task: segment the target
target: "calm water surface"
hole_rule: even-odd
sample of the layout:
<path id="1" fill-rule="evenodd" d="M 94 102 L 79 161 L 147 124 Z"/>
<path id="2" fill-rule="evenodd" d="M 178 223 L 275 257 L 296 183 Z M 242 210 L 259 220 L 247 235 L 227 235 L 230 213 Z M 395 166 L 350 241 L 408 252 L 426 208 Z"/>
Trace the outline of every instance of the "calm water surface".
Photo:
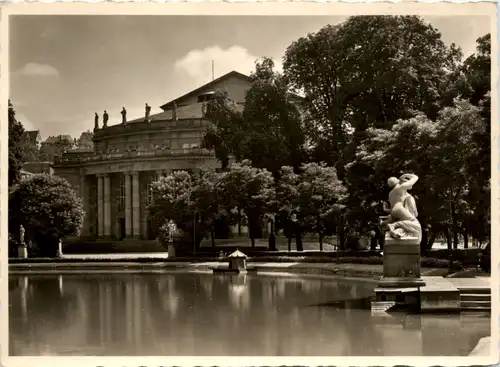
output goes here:
<path id="1" fill-rule="evenodd" d="M 112 356 L 168 355 L 175 356 L 203 355 L 294 356 L 335 356 L 468 355 L 480 338 L 490 334 L 490 318 L 477 316 L 422 316 L 418 315 L 372 316 L 369 307 L 369 299 L 373 294 L 373 284 L 349 281 L 343 279 L 254 275 L 239 276 L 179 273 L 123 274 L 36 275 L 10 275 L 9 280 L 10 355 L 23 356 L 89 355 Z"/>

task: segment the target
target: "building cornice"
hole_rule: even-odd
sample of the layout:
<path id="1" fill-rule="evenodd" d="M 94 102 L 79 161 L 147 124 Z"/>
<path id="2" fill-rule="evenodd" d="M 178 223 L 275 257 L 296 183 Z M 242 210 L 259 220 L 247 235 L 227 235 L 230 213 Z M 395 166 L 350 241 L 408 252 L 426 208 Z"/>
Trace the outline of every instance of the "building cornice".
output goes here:
<path id="1" fill-rule="evenodd" d="M 66 162 L 62 161 L 62 163 L 53 165 L 54 168 L 70 168 L 91 166 L 122 163 L 131 162 L 143 162 L 174 161 L 178 161 L 210 159 L 215 159 L 215 155 L 214 152 L 199 148 L 191 149 L 193 152 L 186 152 L 182 150 L 178 153 L 170 151 L 160 152 L 132 152 L 121 154 L 116 154 L 98 155 L 85 158 L 79 161 L 76 159 L 68 159 Z"/>
<path id="2" fill-rule="evenodd" d="M 126 124 L 113 125 L 95 130 L 94 135 L 92 140 L 95 142 L 112 138 L 141 134 L 156 134 L 164 132 L 176 132 L 183 131 L 204 130 L 210 125 L 210 121 L 202 118 L 197 119 L 189 118 L 190 119 L 168 120 L 164 120 L 149 122 L 137 122 Z"/>

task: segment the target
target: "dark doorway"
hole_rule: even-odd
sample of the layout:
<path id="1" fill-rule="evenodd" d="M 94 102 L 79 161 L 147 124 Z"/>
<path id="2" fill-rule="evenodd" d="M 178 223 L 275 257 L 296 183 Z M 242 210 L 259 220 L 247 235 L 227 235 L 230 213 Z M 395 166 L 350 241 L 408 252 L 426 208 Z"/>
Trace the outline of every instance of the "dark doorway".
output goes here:
<path id="1" fill-rule="evenodd" d="M 148 240 L 154 240 L 157 238 L 158 234 L 158 225 L 155 220 L 149 219 L 147 223 L 148 223 Z"/>
<path id="2" fill-rule="evenodd" d="M 120 218 L 119 221 L 120 239 L 121 240 L 123 240 L 124 239 L 126 235 L 125 224 L 125 218 Z"/>

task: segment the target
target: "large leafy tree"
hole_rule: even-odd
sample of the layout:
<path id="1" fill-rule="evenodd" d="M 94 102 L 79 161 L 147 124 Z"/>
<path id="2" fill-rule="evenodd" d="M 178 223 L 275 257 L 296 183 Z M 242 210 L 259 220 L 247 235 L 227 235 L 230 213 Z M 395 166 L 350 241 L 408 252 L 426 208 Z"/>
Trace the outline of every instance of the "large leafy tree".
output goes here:
<path id="1" fill-rule="evenodd" d="M 215 151 L 217 158 L 221 161 L 223 168 L 227 167 L 231 155 L 238 160 L 249 159 L 254 167 L 266 169 L 276 175 L 282 165 L 289 165 L 297 169 L 302 164 L 305 158 L 305 136 L 303 130 L 301 113 L 296 103 L 298 97 L 290 94 L 288 83 L 286 78 L 274 71 L 274 62 L 267 57 L 256 63 L 256 70 L 251 74 L 252 82 L 246 94 L 244 107 L 236 105 L 223 93 L 219 93 L 214 100 L 208 103 L 206 115 L 213 123 L 204 136 L 204 146 Z"/>
<path id="2" fill-rule="evenodd" d="M 8 140 L 9 148 L 9 158 L 8 181 L 9 187 L 19 182 L 20 178 L 20 172 L 23 165 L 24 159 L 22 139 L 22 135 L 24 131 L 22 124 L 16 120 L 16 115 L 14 107 L 9 99 L 8 106 L 8 124 L 9 142 Z"/>
<path id="3" fill-rule="evenodd" d="M 325 164 L 310 163 L 302 166 L 297 191 L 298 195 L 295 201 L 300 213 L 300 217 L 304 223 L 304 229 L 309 232 L 316 232 L 319 236 L 319 242 L 320 250 L 323 251 L 323 239 L 325 235 L 333 234 L 338 225 L 338 219 L 343 208 L 342 202 L 345 197 L 346 189 L 338 178 L 334 167 L 330 167 Z"/>
<path id="4" fill-rule="evenodd" d="M 389 129 L 398 119 L 411 117 L 415 111 L 420 111 L 432 118 L 437 116 L 442 98 L 441 93 L 446 82 L 446 76 L 456 69 L 461 56 L 460 50 L 453 45 L 448 47 L 442 42 L 440 33 L 417 16 L 353 16 L 340 25 L 326 26 L 317 32 L 301 38 L 290 45 L 285 54 L 284 68 L 292 86 L 305 94 L 305 105 L 309 115 L 308 122 L 316 144 L 316 158 L 336 165 L 340 178 L 344 178 L 343 165 L 346 161 L 346 147 L 351 138 L 350 133 L 355 130 L 356 146 L 364 137 L 366 128 L 373 127 Z"/>
<path id="5" fill-rule="evenodd" d="M 227 197 L 225 193 L 222 179 L 222 175 L 211 169 L 203 169 L 196 180 L 192 190 L 192 197 L 196 206 L 195 208 L 199 216 L 199 222 L 202 223 L 206 230 L 210 235 L 212 243 L 212 247 L 215 247 L 215 231 L 217 223 L 229 224 L 229 220 Z"/>
<path id="6" fill-rule="evenodd" d="M 417 198 L 417 204 L 419 208 L 419 218 L 424 228 L 431 227 L 431 236 L 423 238 L 422 249 L 429 249 L 436 235 L 441 233 L 446 235 L 450 246 L 454 241 L 457 245 L 459 235 L 467 236 L 468 233 L 478 236 L 484 230 L 476 226 L 474 219 L 480 217 L 485 219 L 488 205 L 482 202 L 488 189 L 481 184 L 481 189 L 479 194 L 469 188 L 478 186 L 478 176 L 469 173 L 476 168 L 476 159 L 481 153 L 481 147 L 474 138 L 475 132 L 484 130 L 484 122 L 479 109 L 464 101 L 456 101 L 454 106 L 443 108 L 435 122 L 421 114 L 410 119 L 400 120 L 390 130 L 380 129 L 368 129 L 368 138 L 358 148 L 355 160 L 348 165 L 348 179 L 350 216 L 359 218 L 358 225 L 365 226 L 370 222 L 366 209 L 387 198 L 388 190 L 386 183 L 388 177 L 412 171 L 421 178 L 412 191 Z"/>
<path id="7" fill-rule="evenodd" d="M 59 240 L 69 236 L 78 234 L 83 223 L 84 213 L 81 200 L 67 181 L 59 177 L 39 174 L 22 181 L 12 188 L 9 198 L 9 220 L 10 232 L 18 235 L 21 224 L 26 230 L 25 239 L 36 245 L 33 249 L 37 254 L 47 257 L 56 257 Z"/>
<path id="8" fill-rule="evenodd" d="M 152 201 L 149 207 L 149 216 L 159 223 L 164 223 L 170 220 L 174 221 L 178 229 L 182 231 L 181 242 L 185 249 L 191 249 L 193 245 L 198 249 L 203 238 L 211 234 L 213 239 L 214 226 L 217 219 L 224 214 L 224 199 L 222 195 L 221 176 L 213 170 L 202 170 L 199 175 L 192 175 L 186 171 L 175 171 L 152 184 Z"/>
<path id="9" fill-rule="evenodd" d="M 236 221 L 240 222 L 243 213 L 247 220 L 252 247 L 255 247 L 255 239 L 260 236 L 265 214 L 273 207 L 275 194 L 274 181 L 272 174 L 265 169 L 253 167 L 248 159 L 238 163 L 232 164 L 229 171 L 221 173 L 221 178 L 226 204 L 233 216 L 236 216 Z"/>
<path id="10" fill-rule="evenodd" d="M 242 114 L 242 107 L 238 105 L 230 100 L 226 91 L 222 90 L 217 90 L 214 97 L 206 106 L 206 117 L 213 122 L 207 129 L 203 137 L 202 147 L 214 150 L 215 156 L 221 163 L 223 170 L 228 168 L 231 157 L 235 157 L 238 161 L 242 156 L 241 147 L 240 143 L 244 135 L 244 126 Z"/>
<path id="11" fill-rule="evenodd" d="M 454 247 L 458 247 L 459 235 L 462 235 L 466 242 L 469 234 L 483 241 L 489 231 L 490 205 L 490 143 L 489 139 L 479 140 L 477 136 L 489 136 L 487 129 L 489 125 L 481 115 L 481 109 L 463 101 L 457 101 L 454 107 L 447 107 L 440 113 L 438 138 L 435 146 L 434 171 L 439 173 L 434 179 L 435 187 L 443 189 L 448 194 L 449 216 L 450 231 Z"/>
<path id="12" fill-rule="evenodd" d="M 481 101 L 483 101 L 491 89 L 491 34 L 486 34 L 486 35 L 477 39 L 476 52 L 467 58 L 464 62 L 461 68 L 466 78 L 468 88 L 463 94 L 463 98 L 467 98 L 473 105 L 479 105 Z"/>

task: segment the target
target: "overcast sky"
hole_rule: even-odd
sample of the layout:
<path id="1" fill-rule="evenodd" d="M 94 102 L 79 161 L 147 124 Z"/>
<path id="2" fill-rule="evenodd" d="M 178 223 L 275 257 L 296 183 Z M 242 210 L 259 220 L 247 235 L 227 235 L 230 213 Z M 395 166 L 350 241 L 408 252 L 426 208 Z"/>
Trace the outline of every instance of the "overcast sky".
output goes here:
<path id="1" fill-rule="evenodd" d="M 249 74 L 257 58 L 271 56 L 279 65 L 287 46 L 300 37 L 319 30 L 323 25 L 339 23 L 347 18 L 310 16 L 297 17 L 173 16 L 23 16 L 10 17 L 10 50 L 11 98 L 19 119 L 27 129 L 40 129 L 43 139 L 51 135 L 68 134 L 78 138 L 81 132 L 93 128 L 94 112 L 101 114 L 105 108 L 110 116 L 110 125 L 121 122 L 120 109 L 127 108 L 129 120 L 143 116 L 145 102 L 152 106 L 152 113 L 160 112 L 159 106 L 211 80 L 211 61 L 215 61 L 215 78 L 233 70 Z M 425 17 L 440 32 L 445 43 L 457 43 L 466 55 L 475 51 L 475 39 L 489 32 L 490 22 L 486 17 L 450 17 Z"/>

